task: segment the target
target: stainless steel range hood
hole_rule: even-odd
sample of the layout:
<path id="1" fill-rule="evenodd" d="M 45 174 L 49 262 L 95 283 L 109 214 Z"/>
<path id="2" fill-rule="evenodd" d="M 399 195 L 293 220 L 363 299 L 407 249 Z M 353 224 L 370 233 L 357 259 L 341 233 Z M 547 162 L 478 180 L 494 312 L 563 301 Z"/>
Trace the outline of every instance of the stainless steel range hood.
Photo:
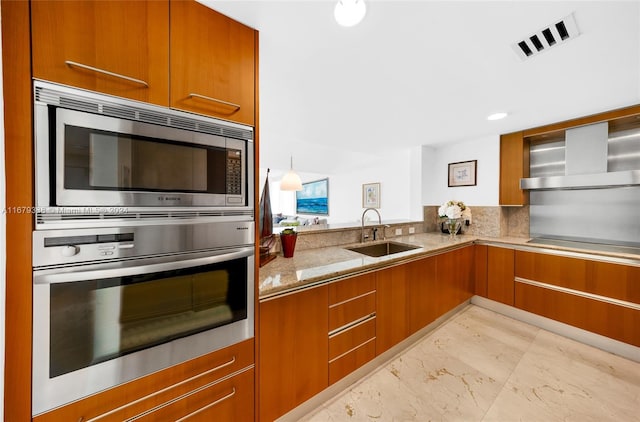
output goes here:
<path id="1" fill-rule="evenodd" d="M 556 176 L 529 178 L 523 178 L 520 182 L 520 188 L 524 190 L 567 189 L 585 189 L 629 186 L 640 185 L 640 170 L 624 171 L 578 175 Z"/>
<path id="2" fill-rule="evenodd" d="M 626 156 L 639 157 L 632 159 L 638 163 L 631 168 L 621 171 L 608 171 L 609 145 L 608 123 L 604 122 L 570 129 L 565 131 L 564 156 L 564 174 L 525 178 L 520 180 L 520 188 L 525 190 L 578 189 L 587 189 L 632 186 L 640 185 L 640 151 L 632 151 Z"/>

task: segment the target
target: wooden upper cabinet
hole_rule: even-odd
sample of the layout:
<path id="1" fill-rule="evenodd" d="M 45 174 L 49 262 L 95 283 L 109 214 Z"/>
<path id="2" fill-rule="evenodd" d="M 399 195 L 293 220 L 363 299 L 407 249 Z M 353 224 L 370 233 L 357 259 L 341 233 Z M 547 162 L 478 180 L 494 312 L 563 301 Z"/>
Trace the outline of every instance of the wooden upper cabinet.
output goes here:
<path id="1" fill-rule="evenodd" d="M 256 31 L 194 1 L 171 1 L 171 38 L 170 42 L 171 54 L 170 72 L 171 76 L 171 87 L 170 91 L 171 107 L 254 126 L 255 72 Z"/>
<path id="2" fill-rule="evenodd" d="M 523 132 L 516 132 L 500 136 L 500 173 L 499 204 L 502 205 L 520 206 L 529 204 L 529 195 L 527 191 L 520 189 L 520 179 L 529 176 L 529 149 L 528 142 L 523 136 Z"/>
<path id="3" fill-rule="evenodd" d="M 36 78 L 104 93 L 165 106 L 169 106 L 169 5 L 168 0 L 130 1 L 56 1 L 36 0 L 31 4 L 33 74 Z"/>

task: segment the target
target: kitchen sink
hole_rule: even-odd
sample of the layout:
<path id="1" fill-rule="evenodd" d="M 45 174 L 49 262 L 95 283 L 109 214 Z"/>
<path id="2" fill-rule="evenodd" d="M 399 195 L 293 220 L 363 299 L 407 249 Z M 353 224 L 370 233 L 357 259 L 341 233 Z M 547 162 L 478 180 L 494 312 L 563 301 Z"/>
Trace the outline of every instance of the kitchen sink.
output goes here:
<path id="1" fill-rule="evenodd" d="M 420 247 L 412 245 L 394 242 L 385 242 L 383 243 L 379 243 L 363 246 L 352 247 L 346 249 L 363 254 L 369 256 L 374 257 L 378 257 L 390 255 L 415 249 Z"/>

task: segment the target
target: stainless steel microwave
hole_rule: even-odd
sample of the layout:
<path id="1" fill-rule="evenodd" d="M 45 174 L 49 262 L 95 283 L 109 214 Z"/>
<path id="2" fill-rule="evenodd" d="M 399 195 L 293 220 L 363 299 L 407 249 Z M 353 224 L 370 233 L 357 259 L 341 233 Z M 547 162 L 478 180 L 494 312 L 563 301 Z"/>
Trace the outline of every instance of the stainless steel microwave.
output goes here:
<path id="1" fill-rule="evenodd" d="M 252 218 L 253 214 L 253 128 L 194 114 L 35 80 L 34 89 L 36 180 L 36 227 L 46 227 L 42 224 L 78 221 L 107 219 L 156 218 L 161 216 L 186 217 L 196 214 Z"/>

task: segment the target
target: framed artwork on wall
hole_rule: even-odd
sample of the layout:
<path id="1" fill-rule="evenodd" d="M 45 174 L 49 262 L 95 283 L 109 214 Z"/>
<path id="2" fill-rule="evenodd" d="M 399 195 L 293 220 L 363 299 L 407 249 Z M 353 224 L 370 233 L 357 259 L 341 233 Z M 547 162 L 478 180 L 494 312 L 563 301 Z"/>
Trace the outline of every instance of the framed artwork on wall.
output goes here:
<path id="1" fill-rule="evenodd" d="M 329 205 L 328 201 L 329 193 L 329 179 L 325 178 L 317 181 L 307 182 L 302 184 L 302 191 L 296 191 L 296 213 L 301 214 L 308 214 L 329 215 Z"/>
<path id="2" fill-rule="evenodd" d="M 380 183 L 370 183 L 368 184 L 363 184 L 362 197 L 362 208 L 380 208 Z"/>
<path id="3" fill-rule="evenodd" d="M 453 163 L 448 164 L 448 187 L 469 186 L 476 186 L 477 166 L 477 160 L 476 160 Z"/>

